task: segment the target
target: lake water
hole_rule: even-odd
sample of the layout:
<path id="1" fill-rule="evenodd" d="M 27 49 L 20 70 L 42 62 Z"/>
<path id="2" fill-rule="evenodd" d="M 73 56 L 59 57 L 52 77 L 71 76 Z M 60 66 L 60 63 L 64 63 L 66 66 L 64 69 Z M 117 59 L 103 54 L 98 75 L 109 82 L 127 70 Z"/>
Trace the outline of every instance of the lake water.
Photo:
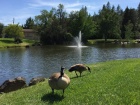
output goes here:
<path id="1" fill-rule="evenodd" d="M 129 58 L 140 58 L 140 44 L 123 45 L 117 44 L 119 45 L 111 44 L 99 44 L 101 45 L 97 45 L 80 48 L 64 46 L 50 46 L 40 47 L 20 48 L 14 48 L 0 49 L 0 84 L 1 84 L 7 79 L 11 79 L 16 77 L 21 76 L 25 77 L 28 83 L 30 79 L 34 77 L 41 76 L 48 78 L 53 72 L 59 72 L 62 64 L 66 69 L 69 69 L 73 64 L 80 63 L 88 64 L 93 63 L 106 61 L 113 60 L 117 60 Z"/>

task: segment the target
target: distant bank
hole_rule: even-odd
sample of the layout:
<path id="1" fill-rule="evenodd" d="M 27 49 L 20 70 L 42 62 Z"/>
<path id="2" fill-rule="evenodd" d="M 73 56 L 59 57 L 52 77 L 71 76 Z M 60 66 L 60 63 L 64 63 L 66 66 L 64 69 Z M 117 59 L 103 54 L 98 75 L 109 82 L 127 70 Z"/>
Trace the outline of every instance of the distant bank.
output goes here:
<path id="1" fill-rule="evenodd" d="M 35 43 L 37 42 L 34 40 L 25 39 L 21 40 L 24 42 L 17 44 L 15 43 L 13 38 L 0 38 L 0 48 L 6 48 L 19 47 L 27 47 L 33 45 Z"/>

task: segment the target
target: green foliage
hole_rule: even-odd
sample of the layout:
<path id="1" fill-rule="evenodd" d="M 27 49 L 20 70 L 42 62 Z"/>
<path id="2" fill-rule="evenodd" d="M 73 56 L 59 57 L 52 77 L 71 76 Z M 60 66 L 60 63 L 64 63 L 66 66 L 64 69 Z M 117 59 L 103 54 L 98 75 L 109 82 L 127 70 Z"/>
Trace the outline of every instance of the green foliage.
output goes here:
<path id="1" fill-rule="evenodd" d="M 11 24 L 4 29 L 4 34 L 5 32 L 6 37 L 13 38 L 16 40 L 17 39 L 22 39 L 24 36 L 22 27 L 17 24 Z"/>
<path id="2" fill-rule="evenodd" d="M 125 24 L 125 35 L 127 40 L 128 40 L 133 37 L 133 31 L 132 33 L 133 25 L 134 24 L 130 23 L 130 20 L 127 24 L 126 26 Z"/>
<path id="3" fill-rule="evenodd" d="M 96 30 L 97 28 L 96 24 L 92 19 L 92 17 L 88 16 L 87 18 L 82 32 L 83 32 L 84 35 L 82 36 L 83 38 L 83 42 L 85 42 L 89 39 L 93 37 L 92 36 L 96 34 Z"/>
<path id="4" fill-rule="evenodd" d="M 81 23 L 79 27 L 79 30 L 77 31 L 81 30 L 83 34 L 82 37 L 82 42 L 87 42 L 87 39 L 91 38 L 91 36 L 95 33 L 96 27 L 95 22 L 93 21 L 91 16 L 89 15 L 88 14 L 86 6 L 85 8 L 82 8 L 79 13 L 79 20 L 78 24 Z"/>
<path id="5" fill-rule="evenodd" d="M 35 19 L 36 27 L 37 25 L 36 29 L 38 32 L 38 33 L 41 37 L 41 42 L 44 44 L 62 44 L 67 43 L 72 40 L 71 39 L 70 36 L 67 31 L 67 20 L 66 16 L 67 16 L 66 12 L 64 11 L 64 7 L 61 3 L 58 7 L 58 9 L 52 8 L 53 9 L 49 12 L 45 10 L 41 11 L 41 15 L 36 16 Z"/>
<path id="6" fill-rule="evenodd" d="M 140 3 L 139 3 L 137 11 L 138 13 L 138 21 L 137 26 L 137 30 L 139 33 L 140 35 Z"/>
<path id="7" fill-rule="evenodd" d="M 86 42 L 87 40 L 88 39 L 92 37 L 92 36 L 95 32 L 96 27 L 95 23 L 92 19 L 92 17 L 88 14 L 87 9 L 86 7 L 82 7 L 80 11 L 72 12 L 71 13 L 69 16 L 70 17 L 69 20 L 69 30 L 72 34 L 74 37 L 78 35 L 78 34 L 80 30 L 83 34 L 82 35 L 82 42 Z"/>
<path id="8" fill-rule="evenodd" d="M 106 42 L 108 38 L 109 39 L 127 39 L 131 36 L 131 38 L 140 38 L 140 4 L 139 4 L 137 9 L 131 8 L 126 7 L 125 11 L 123 11 L 119 5 L 116 7 L 111 5 L 110 2 L 106 2 L 108 3 L 104 5 L 103 6 L 101 10 L 99 10 L 98 14 L 94 14 L 92 17 L 88 12 L 87 6 L 83 6 L 79 11 L 71 11 L 69 15 L 66 11 L 63 4 L 59 4 L 57 8 L 52 8 L 50 11 L 46 10 L 42 10 L 40 15 L 35 16 L 34 19 L 30 17 L 26 20 L 26 22 L 23 27 L 26 28 L 34 28 L 40 37 L 40 42 L 44 44 L 70 44 L 73 38 L 77 36 L 80 30 L 82 33 L 82 42 L 86 43 L 88 39 L 105 39 Z M 126 31 L 126 27 L 129 23 L 129 20 L 132 25 L 133 25 L 132 30 L 128 27 Z M 132 31 L 131 35 L 129 35 L 130 33 L 128 35 L 128 31 Z"/>
<path id="9" fill-rule="evenodd" d="M 103 5 L 103 7 L 101 11 L 99 13 L 99 18 L 100 16 L 99 22 L 100 32 L 99 32 L 105 40 L 106 42 L 108 38 L 119 38 L 120 32 L 119 16 L 115 11 L 115 7 L 113 5 L 112 9 L 109 2 L 108 1 L 107 5 Z"/>
<path id="10" fill-rule="evenodd" d="M 82 77 L 77 78 L 74 71 L 71 73 L 67 71 L 64 72 L 71 78 L 71 82 L 69 86 L 65 91 L 64 97 L 62 97 L 62 91 L 58 90 L 55 90 L 54 96 L 51 92 L 52 91 L 48 84 L 48 80 L 45 81 L 36 85 L 13 92 L 12 92 L 5 94 L 0 94 L 0 104 L 3 105 L 33 105 L 47 105 L 45 104 L 51 105 L 49 104 L 58 105 L 109 105 L 139 105 L 140 103 L 140 94 L 139 96 L 140 90 L 140 78 L 139 80 L 140 74 L 140 68 L 139 63 L 140 65 L 140 59 L 128 59 L 124 60 L 119 60 L 106 62 L 102 62 L 88 65 L 91 69 L 91 73 L 84 71 Z"/>
<path id="11" fill-rule="evenodd" d="M 71 32 L 71 33 L 74 37 L 78 35 L 79 29 L 79 25 L 78 21 L 79 13 L 78 11 L 72 11 L 69 15 L 70 19 L 69 17 L 68 24 L 69 24 L 68 31 Z"/>
<path id="12" fill-rule="evenodd" d="M 134 36 L 138 35 L 136 34 L 138 29 L 137 29 L 139 25 L 138 21 L 138 17 L 137 12 L 135 9 L 130 9 L 127 7 L 124 12 L 124 14 L 122 22 L 122 30 L 121 28 L 122 33 L 122 37 L 123 39 L 127 37 L 126 35 L 125 37 L 125 30 L 126 32 L 125 27 L 128 23 L 129 25 L 129 22 L 133 24 L 132 31 Z"/>
<path id="13" fill-rule="evenodd" d="M 2 34 L 4 26 L 1 22 L 0 24 L 0 37 L 2 37 Z"/>
<path id="14" fill-rule="evenodd" d="M 34 27 L 34 21 L 30 16 L 26 21 L 26 23 L 24 25 L 24 29 L 33 29 Z"/>

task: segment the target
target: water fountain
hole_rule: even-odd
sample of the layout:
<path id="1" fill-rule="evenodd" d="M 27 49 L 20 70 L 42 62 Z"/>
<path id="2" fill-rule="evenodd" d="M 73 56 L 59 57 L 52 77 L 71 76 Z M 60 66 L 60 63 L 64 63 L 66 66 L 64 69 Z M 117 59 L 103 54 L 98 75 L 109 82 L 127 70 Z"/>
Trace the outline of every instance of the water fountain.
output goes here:
<path id="1" fill-rule="evenodd" d="M 82 47 L 81 36 L 81 31 L 79 31 L 79 37 L 76 37 L 74 38 L 77 44 L 77 47 Z"/>
<path id="2" fill-rule="evenodd" d="M 74 40 L 75 41 L 77 45 L 71 46 L 67 46 L 69 47 L 76 48 L 74 49 L 78 51 L 75 52 L 79 53 L 76 55 L 78 55 L 79 61 L 77 62 L 82 63 L 82 59 L 81 61 L 82 57 L 81 59 L 82 53 L 82 48 L 86 47 L 88 46 L 83 46 L 82 43 L 82 34 L 80 30 L 79 32 L 79 36 L 75 37 Z"/>
<path id="3" fill-rule="evenodd" d="M 71 46 L 67 46 L 70 47 L 75 47 L 79 48 L 83 47 L 87 47 L 88 46 L 83 46 L 82 43 L 82 35 L 80 30 L 79 32 L 79 36 L 75 37 L 74 38 L 75 41 L 77 45 Z"/>

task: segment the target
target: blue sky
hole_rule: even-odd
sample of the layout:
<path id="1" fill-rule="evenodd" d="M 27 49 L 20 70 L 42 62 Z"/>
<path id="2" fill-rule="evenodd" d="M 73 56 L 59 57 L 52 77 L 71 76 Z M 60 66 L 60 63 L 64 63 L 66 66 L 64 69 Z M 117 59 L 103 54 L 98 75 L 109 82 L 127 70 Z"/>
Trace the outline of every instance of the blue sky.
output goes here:
<path id="1" fill-rule="evenodd" d="M 105 4 L 109 1 L 112 7 L 113 4 L 116 8 L 118 4 L 119 4 L 123 10 L 128 6 L 129 8 L 133 8 L 137 9 L 138 5 L 140 2 L 139 0 L 1 0 L 0 5 L 0 23 L 3 23 L 5 25 L 12 24 L 13 20 L 14 17 L 15 21 L 15 24 L 19 23 L 20 25 L 25 24 L 27 18 L 32 17 L 33 19 L 35 15 L 36 16 L 40 14 L 40 11 L 44 9 L 50 11 L 53 7 L 56 8 L 57 8 L 59 4 L 63 4 L 64 6 L 64 8 L 68 13 L 72 11 L 79 10 L 83 7 L 81 6 L 86 6 L 88 10 L 88 11 L 91 15 L 95 12 L 96 14 L 102 8 L 103 4 Z"/>

